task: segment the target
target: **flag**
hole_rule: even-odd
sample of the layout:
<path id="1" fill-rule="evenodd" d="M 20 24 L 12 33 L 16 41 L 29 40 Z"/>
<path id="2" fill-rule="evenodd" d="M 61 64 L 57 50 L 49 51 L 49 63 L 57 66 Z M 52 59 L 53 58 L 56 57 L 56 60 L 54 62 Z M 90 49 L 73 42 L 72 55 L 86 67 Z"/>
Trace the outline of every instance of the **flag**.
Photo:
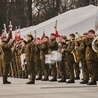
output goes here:
<path id="1" fill-rule="evenodd" d="M 98 29 L 98 10 L 97 10 L 95 22 L 95 31 L 97 31 Z"/>
<path id="2" fill-rule="evenodd" d="M 57 30 L 55 32 L 56 38 L 60 37 L 60 36 Z"/>
<path id="3" fill-rule="evenodd" d="M 54 27 L 55 28 L 55 32 L 56 38 L 60 37 L 59 33 L 57 29 L 57 19 Z"/>
<path id="4" fill-rule="evenodd" d="M 36 37 L 36 30 L 34 31 L 35 33 L 34 40 L 35 42 L 37 38 Z"/>
<path id="5" fill-rule="evenodd" d="M 20 40 L 20 27 L 19 29 L 15 31 L 15 40 Z"/>
<path id="6" fill-rule="evenodd" d="M 45 34 L 44 32 L 41 38 L 41 40 L 43 40 L 45 36 Z"/>

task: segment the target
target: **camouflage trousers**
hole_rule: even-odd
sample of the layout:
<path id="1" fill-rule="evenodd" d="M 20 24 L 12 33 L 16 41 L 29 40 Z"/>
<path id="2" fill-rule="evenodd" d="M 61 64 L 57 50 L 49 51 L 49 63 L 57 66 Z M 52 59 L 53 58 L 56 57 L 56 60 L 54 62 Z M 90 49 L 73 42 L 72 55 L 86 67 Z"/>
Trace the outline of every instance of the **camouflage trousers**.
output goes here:
<path id="1" fill-rule="evenodd" d="M 65 60 L 62 60 L 60 63 L 60 69 L 61 79 L 64 80 L 65 80 L 67 75 L 66 71 L 66 67 Z"/>
<path id="2" fill-rule="evenodd" d="M 56 66 L 57 66 L 55 62 L 54 64 L 49 65 L 51 66 L 51 72 L 53 76 L 53 78 L 56 78 L 57 76 L 57 70 Z"/>
<path id="3" fill-rule="evenodd" d="M 16 64 L 18 77 L 21 77 L 22 73 L 21 63 L 20 58 L 17 58 L 16 60 Z"/>
<path id="4" fill-rule="evenodd" d="M 28 61 L 27 64 L 27 68 L 29 76 L 30 74 L 30 79 L 31 81 L 35 82 L 35 65 L 33 61 Z"/>
<path id="5" fill-rule="evenodd" d="M 87 65 L 86 61 L 81 61 L 82 68 L 82 72 L 83 78 L 84 80 L 88 80 L 89 79 L 89 75 Z"/>
<path id="6" fill-rule="evenodd" d="M 10 67 L 10 62 L 4 62 L 3 60 L 3 82 L 6 82 L 7 80 L 8 75 Z"/>
<path id="7" fill-rule="evenodd" d="M 3 74 L 3 70 L 2 59 L 0 57 L 0 76 L 4 75 Z"/>
<path id="8" fill-rule="evenodd" d="M 74 68 L 76 77 L 79 77 L 80 76 L 80 72 L 79 63 L 74 63 Z"/>
<path id="9" fill-rule="evenodd" d="M 35 59 L 35 61 L 36 73 L 37 75 L 42 76 L 42 68 L 40 59 Z"/>
<path id="10" fill-rule="evenodd" d="M 43 72 L 45 77 L 49 76 L 49 65 L 47 64 L 45 64 L 45 59 L 41 59 L 41 63 L 42 69 Z"/>
<path id="11" fill-rule="evenodd" d="M 69 73 L 70 79 L 73 79 L 74 81 L 74 63 L 72 62 L 65 62 L 67 68 Z"/>
<path id="12" fill-rule="evenodd" d="M 89 73 L 91 76 L 91 81 L 96 81 L 96 75 L 97 71 L 96 66 L 96 62 L 94 61 L 87 61 L 87 65 Z"/>

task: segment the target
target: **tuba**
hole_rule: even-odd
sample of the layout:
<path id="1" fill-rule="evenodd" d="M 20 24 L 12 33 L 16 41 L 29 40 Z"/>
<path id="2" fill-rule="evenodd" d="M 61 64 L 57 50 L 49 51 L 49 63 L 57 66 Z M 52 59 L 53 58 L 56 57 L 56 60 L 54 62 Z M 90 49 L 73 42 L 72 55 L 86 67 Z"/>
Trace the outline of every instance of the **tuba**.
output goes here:
<path id="1" fill-rule="evenodd" d="M 93 52 L 97 52 L 96 48 L 95 47 L 95 43 L 98 39 L 98 35 L 97 38 L 96 36 L 92 43 L 92 49 L 95 51 Z"/>

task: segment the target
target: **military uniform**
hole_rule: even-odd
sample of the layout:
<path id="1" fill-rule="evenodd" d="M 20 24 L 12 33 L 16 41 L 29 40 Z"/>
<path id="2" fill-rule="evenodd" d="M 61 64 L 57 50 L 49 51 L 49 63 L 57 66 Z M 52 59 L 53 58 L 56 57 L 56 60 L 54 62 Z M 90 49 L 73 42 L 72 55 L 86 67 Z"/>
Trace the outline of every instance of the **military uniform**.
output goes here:
<path id="1" fill-rule="evenodd" d="M 60 68 L 61 80 L 57 82 L 66 82 L 67 71 L 66 73 L 67 69 L 65 63 L 65 50 L 62 54 L 62 61 L 60 63 Z M 67 44 L 63 42 L 61 48 L 62 49 L 66 49 L 67 48 Z"/>
<path id="2" fill-rule="evenodd" d="M 16 48 L 12 47 L 12 63 L 11 61 L 13 68 L 13 76 L 16 77 L 17 77 L 17 73 L 18 75 L 17 70 L 16 62 L 15 53 L 15 49 Z"/>
<path id="3" fill-rule="evenodd" d="M 80 79 L 80 71 L 79 64 L 78 53 L 77 48 L 75 49 L 77 60 L 78 61 L 75 61 L 74 65 L 75 75 L 76 77 L 75 78 L 76 80 Z M 75 41 L 75 47 L 79 47 L 80 45 L 81 44 L 77 41 Z"/>
<path id="4" fill-rule="evenodd" d="M 40 57 L 40 49 L 39 44 L 35 44 L 35 54 L 37 55 L 34 55 L 35 60 L 36 72 L 38 74 L 38 78 L 35 80 L 41 80 L 42 78 L 42 69 Z"/>
<path id="5" fill-rule="evenodd" d="M 94 43 L 94 47 L 97 51 L 97 60 L 98 58 L 98 40 Z M 96 79 L 98 82 L 98 59 L 96 63 L 97 67 L 96 65 L 97 69 Z"/>
<path id="6" fill-rule="evenodd" d="M 96 71 L 97 73 L 96 68 L 97 55 L 94 51 L 93 52 L 92 45 L 93 38 L 87 38 L 85 42 L 86 46 L 86 57 L 87 65 L 89 72 L 89 73 L 91 76 L 91 82 L 87 84 L 89 85 L 96 84 Z"/>
<path id="7" fill-rule="evenodd" d="M 26 79 L 27 77 L 28 79 L 28 74 L 26 61 L 24 58 L 24 65 L 21 64 L 21 68 L 23 65 L 24 68 L 22 70 L 22 78 Z M 21 55 L 26 53 L 25 49 L 26 51 L 26 46 L 25 44 L 22 48 L 21 46 Z"/>
<path id="8" fill-rule="evenodd" d="M 32 41 L 33 40 L 29 40 L 26 45 L 26 57 L 27 65 L 28 73 L 30 76 L 30 82 L 26 83 L 29 84 L 35 84 L 35 67 L 34 58 L 35 52 L 34 54 L 35 49 L 34 44 Z"/>
<path id="9" fill-rule="evenodd" d="M 3 84 L 9 84 L 11 83 L 7 81 L 8 73 L 9 73 L 10 63 L 12 59 L 12 54 L 11 47 L 8 43 L 11 37 L 11 33 L 10 31 L 7 41 L 3 41 L 2 39 L 2 53 L 3 67 Z"/>
<path id="10" fill-rule="evenodd" d="M 1 44 L 0 47 L 0 76 L 4 75 L 3 74 L 2 62 L 2 53 Z"/>
<path id="11" fill-rule="evenodd" d="M 49 46 L 51 53 L 53 51 L 57 51 L 58 49 L 58 44 L 56 40 L 57 39 L 52 39 L 50 43 L 49 42 Z M 56 64 L 51 64 L 51 72 L 52 70 L 53 78 L 49 81 L 57 81 L 57 71 Z"/>
<path id="12" fill-rule="evenodd" d="M 80 45 L 77 50 L 78 52 L 78 56 L 80 63 L 81 61 L 82 69 L 83 81 L 79 83 L 83 84 L 88 83 L 89 77 L 89 75 L 86 61 L 85 54 L 86 50 L 86 46 L 84 41 L 83 41 L 79 43 L 81 44 Z"/>
<path id="13" fill-rule="evenodd" d="M 40 46 L 40 58 L 42 69 L 43 69 L 44 77 L 43 81 L 47 81 L 48 80 L 49 72 L 49 65 L 45 64 L 45 55 L 48 54 L 48 46 L 46 42 L 43 42 Z"/>
<path id="14" fill-rule="evenodd" d="M 74 62 L 74 58 L 72 53 L 71 53 L 73 49 L 74 51 L 75 46 L 75 42 L 74 41 L 70 41 L 67 47 L 67 49 L 65 49 L 65 63 L 68 70 L 69 71 L 70 79 L 67 83 L 71 83 L 69 82 L 74 83 L 74 67 L 73 69 L 75 61 Z"/>
<path id="15" fill-rule="evenodd" d="M 17 68 L 18 78 L 22 78 L 22 73 L 21 62 L 20 58 L 21 52 L 20 54 L 21 46 L 19 45 L 18 44 L 15 48 L 16 54 L 15 52 L 16 56 L 16 64 Z"/>

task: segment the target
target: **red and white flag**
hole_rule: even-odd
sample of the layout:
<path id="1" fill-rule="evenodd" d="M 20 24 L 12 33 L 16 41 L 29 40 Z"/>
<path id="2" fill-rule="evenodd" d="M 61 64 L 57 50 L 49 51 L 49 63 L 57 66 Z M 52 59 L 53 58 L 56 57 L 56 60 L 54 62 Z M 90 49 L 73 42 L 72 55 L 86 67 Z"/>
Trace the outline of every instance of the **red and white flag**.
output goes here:
<path id="1" fill-rule="evenodd" d="M 17 28 L 15 32 L 15 36 L 14 40 L 20 40 L 20 28 L 18 30 Z"/>

